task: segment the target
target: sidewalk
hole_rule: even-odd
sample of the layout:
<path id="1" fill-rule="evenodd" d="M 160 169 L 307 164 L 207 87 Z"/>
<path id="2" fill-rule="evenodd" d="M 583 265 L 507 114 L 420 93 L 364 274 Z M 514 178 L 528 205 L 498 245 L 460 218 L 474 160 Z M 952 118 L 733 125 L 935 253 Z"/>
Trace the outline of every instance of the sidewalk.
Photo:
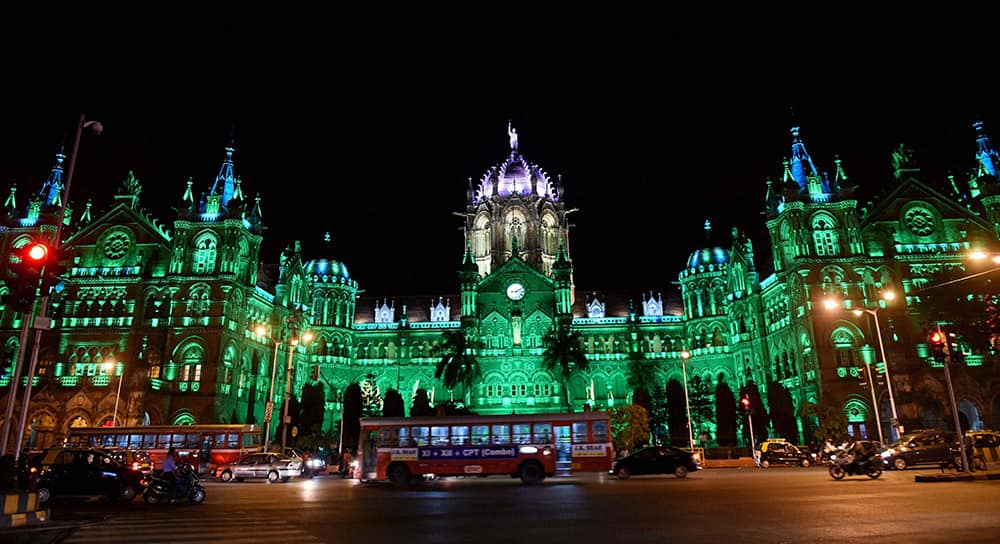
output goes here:
<path id="1" fill-rule="evenodd" d="M 964 481 L 987 480 L 1000 480 L 1000 469 L 989 469 L 985 471 L 977 471 L 969 473 L 953 471 L 937 473 L 919 474 L 915 475 L 915 482 L 947 482 Z"/>

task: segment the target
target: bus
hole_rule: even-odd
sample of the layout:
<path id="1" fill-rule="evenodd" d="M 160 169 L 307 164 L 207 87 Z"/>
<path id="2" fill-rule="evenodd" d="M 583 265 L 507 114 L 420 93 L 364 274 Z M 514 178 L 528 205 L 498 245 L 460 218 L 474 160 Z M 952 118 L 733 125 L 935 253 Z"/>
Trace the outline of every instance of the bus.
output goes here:
<path id="1" fill-rule="evenodd" d="M 202 473 L 210 473 L 216 466 L 240 460 L 241 455 L 261 451 L 262 429 L 255 425 L 222 424 L 207 425 L 117 427 L 71 427 L 65 442 L 66 446 L 144 450 L 150 454 L 153 468 L 161 470 L 166 453 L 170 447 L 176 448 L 178 455 L 186 459 Z"/>
<path id="2" fill-rule="evenodd" d="M 607 473 L 613 466 L 613 449 L 611 443 L 609 414 L 602 412 L 521 415 L 390 418 L 362 418 L 358 465 L 353 476 L 363 481 L 389 481 L 403 487 L 413 479 L 430 476 L 472 476 L 507 475 L 520 478 L 526 484 L 536 484 L 553 475 L 592 471 Z"/>

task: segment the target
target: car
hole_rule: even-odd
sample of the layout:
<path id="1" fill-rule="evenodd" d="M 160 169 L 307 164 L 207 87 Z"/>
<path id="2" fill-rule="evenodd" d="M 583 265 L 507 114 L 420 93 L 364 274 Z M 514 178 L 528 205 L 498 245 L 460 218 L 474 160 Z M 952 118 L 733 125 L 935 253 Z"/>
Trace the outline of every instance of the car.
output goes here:
<path id="1" fill-rule="evenodd" d="M 956 432 L 937 430 L 922 430 L 904 435 L 880 452 L 883 463 L 886 467 L 901 470 L 920 464 L 937 464 L 946 463 L 951 460 L 950 449 L 958 444 Z"/>
<path id="2" fill-rule="evenodd" d="M 264 452 L 244 455 L 238 462 L 222 465 L 216 468 L 215 474 L 218 479 L 224 482 L 237 481 L 256 478 L 265 478 L 272 483 L 279 481 L 287 482 L 291 478 L 299 476 L 302 470 L 302 462 L 300 458 L 294 458 L 274 452 Z"/>
<path id="3" fill-rule="evenodd" d="M 152 473 L 153 465 L 151 457 L 147 451 L 134 449 L 120 448 L 100 448 L 114 459 L 124 465 L 134 470 L 140 471 L 143 475 L 147 477 Z"/>
<path id="4" fill-rule="evenodd" d="M 759 460 L 759 465 L 763 468 L 767 468 L 772 465 L 779 464 L 783 464 L 807 467 L 811 465 L 812 461 L 812 456 L 807 450 L 786 442 L 771 442 L 766 449 L 762 449 Z"/>
<path id="5" fill-rule="evenodd" d="M 678 478 L 685 478 L 689 472 L 700 470 L 701 466 L 692 453 L 670 446 L 646 446 L 627 456 L 616 459 L 611 471 L 618 479 L 625 480 L 634 475 L 663 474 L 672 474 Z"/>
<path id="6" fill-rule="evenodd" d="M 99 496 L 127 501 L 133 500 L 143 489 L 144 478 L 141 472 L 132 469 L 118 462 L 101 449 L 58 447 L 48 449 L 36 460 L 38 475 L 32 486 L 37 493 L 39 503 L 45 503 L 53 497 L 66 497 Z"/>
<path id="7" fill-rule="evenodd" d="M 1000 447 L 1000 433 L 989 431 L 969 431 L 965 433 L 967 442 L 971 439 L 973 447 L 982 449 L 983 448 L 996 448 Z"/>
<path id="8" fill-rule="evenodd" d="M 325 456 L 309 453 L 299 449 L 287 447 L 284 452 L 288 457 L 301 459 L 302 465 L 302 477 L 311 478 L 316 475 L 324 473 L 327 467 L 326 463 Z"/>

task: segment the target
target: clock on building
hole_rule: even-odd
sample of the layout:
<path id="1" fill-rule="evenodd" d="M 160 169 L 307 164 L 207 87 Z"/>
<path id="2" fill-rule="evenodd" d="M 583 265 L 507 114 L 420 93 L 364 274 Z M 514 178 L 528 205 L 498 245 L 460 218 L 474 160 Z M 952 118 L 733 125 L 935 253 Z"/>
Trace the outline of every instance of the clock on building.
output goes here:
<path id="1" fill-rule="evenodd" d="M 522 284 L 518 283 L 511 283 L 507 288 L 506 293 L 509 298 L 516 301 L 522 299 L 525 294 L 525 290 Z"/>

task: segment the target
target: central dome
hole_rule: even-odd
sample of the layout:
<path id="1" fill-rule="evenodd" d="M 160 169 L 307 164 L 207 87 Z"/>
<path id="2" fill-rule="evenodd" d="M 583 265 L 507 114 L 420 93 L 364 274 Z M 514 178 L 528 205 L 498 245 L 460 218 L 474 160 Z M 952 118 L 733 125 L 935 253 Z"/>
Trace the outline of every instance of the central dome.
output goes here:
<path id="1" fill-rule="evenodd" d="M 687 262 L 687 268 L 692 269 L 707 265 L 720 265 L 729 263 L 729 251 L 720 247 L 715 247 L 711 248 L 705 248 L 694 251 L 690 256 Z"/>
<path id="2" fill-rule="evenodd" d="M 319 278 L 324 278 L 328 277 L 332 279 L 339 277 L 349 279 L 350 277 L 348 270 L 345 264 L 333 259 L 321 258 L 309 261 L 304 266 L 304 272 L 307 276 L 311 276 Z"/>
<path id="3" fill-rule="evenodd" d="M 554 188 L 547 173 L 539 166 L 528 162 L 516 151 L 512 151 L 509 157 L 503 163 L 489 168 L 480 180 L 475 192 L 474 201 L 479 202 L 495 196 L 504 197 L 515 195 L 525 196 L 534 194 L 540 197 L 547 197 L 554 201 L 558 200 Z"/>

